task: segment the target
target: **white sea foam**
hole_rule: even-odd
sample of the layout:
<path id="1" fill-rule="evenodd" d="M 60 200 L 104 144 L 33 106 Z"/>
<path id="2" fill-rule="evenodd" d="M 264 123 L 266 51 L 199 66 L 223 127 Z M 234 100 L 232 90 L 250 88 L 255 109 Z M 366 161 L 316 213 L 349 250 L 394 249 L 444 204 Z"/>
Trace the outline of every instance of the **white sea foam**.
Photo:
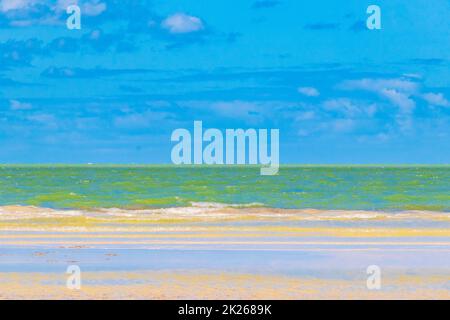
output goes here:
<path id="1" fill-rule="evenodd" d="M 241 204 L 232 204 L 213 202 L 190 202 L 190 203 L 193 207 L 204 208 L 213 208 L 217 209 L 224 208 L 245 208 L 260 207 L 264 207 L 264 204 L 255 202 L 251 203 Z"/>
<path id="2" fill-rule="evenodd" d="M 58 210 L 46 208 L 37 207 L 33 206 L 4 206 L 0 208 L 0 220 L 10 220 L 23 219 L 44 218 L 67 217 L 73 217 L 86 215 L 84 211 L 78 210 Z"/>
<path id="3" fill-rule="evenodd" d="M 377 211 L 328 210 L 306 209 L 283 209 L 262 207 L 262 204 L 257 203 L 241 204 L 230 204 L 207 202 L 194 202 L 188 207 L 177 207 L 146 209 L 132 209 L 110 208 L 83 210 L 60 210 L 30 206 L 6 206 L 0 207 L 0 221 L 11 220 L 50 218 L 61 218 L 82 217 L 114 219 L 115 218 L 127 218 L 146 219 L 150 218 L 191 217 L 211 218 L 249 216 L 274 219 L 282 219 L 287 218 L 296 220 L 313 221 L 348 221 L 381 220 L 399 221 L 418 220 L 427 220 L 450 221 L 450 213 L 446 212 L 414 211 L 389 212 Z"/>

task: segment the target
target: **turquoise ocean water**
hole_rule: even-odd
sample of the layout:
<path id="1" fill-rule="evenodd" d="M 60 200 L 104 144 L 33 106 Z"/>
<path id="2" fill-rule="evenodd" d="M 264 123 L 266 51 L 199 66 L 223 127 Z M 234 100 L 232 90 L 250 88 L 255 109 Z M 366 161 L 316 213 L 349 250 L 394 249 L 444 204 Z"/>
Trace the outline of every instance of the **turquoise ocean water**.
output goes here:
<path id="1" fill-rule="evenodd" d="M 282 166 L 278 176 L 260 176 L 258 167 L 226 167 L 222 166 L 202 167 L 148 166 L 98 166 L 94 165 L 64 166 L 60 165 L 34 166 L 2 165 L 0 169 L 0 206 L 11 205 L 29 205 L 59 209 L 122 208 L 127 209 L 177 207 L 193 206 L 197 203 L 216 203 L 241 206 L 261 206 L 277 208 L 297 208 L 367 210 L 411 210 L 450 211 L 450 166 L 406 166 L 402 167 L 362 166 Z"/>

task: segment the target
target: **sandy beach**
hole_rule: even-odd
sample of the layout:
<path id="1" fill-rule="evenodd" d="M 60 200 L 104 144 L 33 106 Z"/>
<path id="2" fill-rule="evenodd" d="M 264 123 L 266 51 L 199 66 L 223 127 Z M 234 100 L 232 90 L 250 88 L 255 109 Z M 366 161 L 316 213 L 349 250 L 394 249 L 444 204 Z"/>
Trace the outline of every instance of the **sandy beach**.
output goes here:
<path id="1" fill-rule="evenodd" d="M 417 299 L 450 299 L 450 239 L 449 218 L 447 213 L 408 211 L 393 213 L 364 211 L 322 210 L 289 210 L 262 208 L 232 208 L 205 204 L 194 207 L 138 210 L 111 209 L 107 210 L 56 210 L 33 207 L 9 206 L 0 209 L 0 299 Z M 67 288 L 67 268 L 70 264 L 81 268 L 81 289 L 77 290 Z M 381 287 L 377 291 L 367 288 L 367 267 L 377 265 L 381 271 Z"/>

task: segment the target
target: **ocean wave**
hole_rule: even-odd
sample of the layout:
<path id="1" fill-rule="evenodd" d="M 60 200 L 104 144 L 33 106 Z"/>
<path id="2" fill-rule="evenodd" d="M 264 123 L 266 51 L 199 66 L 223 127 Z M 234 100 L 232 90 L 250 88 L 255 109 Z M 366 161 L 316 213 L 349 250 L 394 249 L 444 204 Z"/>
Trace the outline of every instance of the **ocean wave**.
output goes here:
<path id="1" fill-rule="evenodd" d="M 154 220 L 172 218 L 233 219 L 237 220 L 254 218 L 261 219 L 270 219 L 310 221 L 354 221 L 377 220 L 402 221 L 415 220 L 442 221 L 450 221 L 450 213 L 446 212 L 424 211 L 405 211 L 395 212 L 373 211 L 339 210 L 293 209 L 267 208 L 258 203 L 240 204 L 232 204 L 201 202 L 193 202 L 187 207 L 174 207 L 164 208 L 142 209 L 104 208 L 84 210 L 67 210 L 44 208 L 32 206 L 0 206 L 0 221 L 29 219 L 68 218 L 109 219 L 107 220 L 121 219 Z"/>
<path id="2" fill-rule="evenodd" d="M 237 204 L 233 204 L 214 202 L 190 202 L 190 203 L 192 207 L 203 208 L 212 208 L 216 209 L 229 208 L 247 208 L 260 207 L 264 207 L 264 204 L 262 203 L 255 202 L 251 203 Z"/>
<path id="3" fill-rule="evenodd" d="M 47 208 L 38 207 L 34 206 L 27 206 L 15 205 L 13 206 L 0 206 L 0 220 L 28 219 L 39 218 L 67 217 L 72 217 L 83 216 L 84 212 L 80 210 L 59 210 Z"/>

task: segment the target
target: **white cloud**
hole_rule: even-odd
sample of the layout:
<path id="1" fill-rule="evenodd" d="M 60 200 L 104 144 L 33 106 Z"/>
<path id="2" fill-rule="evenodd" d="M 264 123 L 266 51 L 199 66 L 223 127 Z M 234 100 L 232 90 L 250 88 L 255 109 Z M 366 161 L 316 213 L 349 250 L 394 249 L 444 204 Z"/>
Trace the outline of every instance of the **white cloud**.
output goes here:
<path id="1" fill-rule="evenodd" d="M 148 128 L 156 126 L 163 121 L 167 121 L 171 116 L 171 114 L 167 112 L 161 112 L 148 111 L 141 113 L 134 113 L 116 117 L 114 121 L 115 126 L 119 128 L 130 129 L 139 129 Z"/>
<path id="2" fill-rule="evenodd" d="M 315 118 L 315 113 L 312 111 L 308 111 L 304 112 L 301 112 L 296 115 L 295 120 L 298 121 L 302 121 L 311 120 Z"/>
<path id="3" fill-rule="evenodd" d="M 350 99 L 344 98 L 340 98 L 336 99 L 327 100 L 323 103 L 323 107 L 327 110 L 337 111 L 345 114 L 349 116 L 353 116 L 359 113 L 359 107 L 354 104 Z"/>
<path id="4" fill-rule="evenodd" d="M 27 8 L 30 7 L 36 3 L 36 1 L 30 0 L 1 0 L 0 3 L 0 11 L 2 12 L 6 12 L 14 10 L 22 10 Z"/>
<path id="5" fill-rule="evenodd" d="M 215 102 L 211 105 L 211 109 L 215 112 L 222 116 L 234 118 L 252 119 L 256 121 L 262 120 L 261 110 L 262 106 L 257 103 L 237 100 L 233 101 L 223 101 Z"/>
<path id="6" fill-rule="evenodd" d="M 65 20 L 66 14 L 66 10 L 69 5 L 80 5 L 82 15 L 91 16 L 97 16 L 104 12 L 107 8 L 106 3 L 99 0 L 26 0 L 0 0 L 0 13 L 3 13 L 9 21 L 9 25 L 17 27 L 25 27 L 33 25 L 61 25 Z M 39 16 L 35 16 L 37 12 L 43 12 Z"/>
<path id="7" fill-rule="evenodd" d="M 16 10 L 27 10 L 37 5 L 45 6 L 55 11 L 59 14 L 66 11 L 67 7 L 71 5 L 79 5 L 81 9 L 82 14 L 90 16 L 96 16 L 100 14 L 105 11 L 107 7 L 105 3 L 98 0 L 83 1 L 77 0 L 58 0 L 56 4 L 52 4 L 52 1 L 38 0 L 0 0 L 0 12 L 6 12 Z"/>
<path id="8" fill-rule="evenodd" d="M 84 14 L 88 16 L 97 16 L 104 12 L 107 9 L 106 4 L 99 1 L 93 1 L 91 2 L 83 3 L 81 10 L 82 14 Z"/>
<path id="9" fill-rule="evenodd" d="M 70 5 L 78 5 L 79 0 L 58 0 L 55 7 L 57 11 L 66 11 L 67 7 Z"/>
<path id="10" fill-rule="evenodd" d="M 32 105 L 29 103 L 25 103 L 15 100 L 10 100 L 10 109 L 13 110 L 27 110 L 32 109 Z"/>
<path id="11" fill-rule="evenodd" d="M 412 81 L 403 79 L 374 79 L 364 78 L 366 79 L 354 80 L 348 80 L 343 82 L 339 87 L 348 90 L 363 90 L 375 92 L 379 92 L 385 89 L 395 89 L 399 91 L 412 94 L 418 92 L 418 84 Z"/>
<path id="12" fill-rule="evenodd" d="M 420 74 L 410 73 L 406 73 L 402 75 L 403 77 L 415 79 L 422 79 L 422 76 Z"/>
<path id="13" fill-rule="evenodd" d="M 450 101 L 447 100 L 442 93 L 427 93 L 422 96 L 430 105 L 446 107 L 450 107 Z"/>
<path id="14" fill-rule="evenodd" d="M 177 34 L 194 32 L 202 30 L 204 28 L 203 23 L 199 18 L 192 16 L 187 15 L 183 13 L 177 13 L 170 16 L 165 19 L 162 23 L 162 27 L 166 29 L 171 33 Z"/>
<path id="15" fill-rule="evenodd" d="M 296 103 L 292 103 L 284 101 L 253 101 L 235 100 L 225 101 L 221 100 L 217 101 L 205 101 L 191 100 L 189 101 L 176 102 L 180 107 L 187 108 L 194 110 L 199 110 L 207 116 L 213 117 L 218 116 L 241 121 L 244 121 L 248 124 L 256 125 L 259 124 L 266 119 L 274 119 L 278 116 L 283 115 L 288 115 L 289 120 L 296 116 L 295 112 L 289 112 L 288 109 L 299 105 Z"/>
<path id="16" fill-rule="evenodd" d="M 412 100 L 408 94 L 401 92 L 395 89 L 383 89 L 380 93 L 383 97 L 387 98 L 392 103 L 400 108 L 402 112 L 408 113 L 412 111 L 415 107 L 416 105 L 414 101 Z"/>
<path id="17" fill-rule="evenodd" d="M 357 124 L 355 120 L 349 119 L 345 119 L 339 118 L 341 119 L 324 119 L 315 125 L 311 127 L 302 127 L 297 133 L 298 135 L 303 136 L 307 136 L 313 133 L 342 134 L 346 134 L 351 132 L 355 129 Z"/>
<path id="18" fill-rule="evenodd" d="M 26 118 L 29 119 L 29 120 L 38 122 L 45 123 L 51 122 L 55 120 L 54 116 L 49 114 L 34 114 L 36 115 L 31 115 Z"/>
<path id="19" fill-rule="evenodd" d="M 59 127 L 57 121 L 57 120 L 53 115 L 49 114 L 35 114 L 27 117 L 28 120 L 31 121 L 38 123 L 49 129 L 55 129 Z"/>
<path id="20" fill-rule="evenodd" d="M 355 124 L 353 120 L 349 119 L 338 119 L 334 121 L 333 121 L 331 125 L 333 130 L 336 132 L 349 132 L 353 129 Z"/>
<path id="21" fill-rule="evenodd" d="M 367 104 L 357 101 L 353 101 L 347 98 L 339 98 L 335 99 L 326 100 L 323 104 L 323 108 L 326 110 L 336 111 L 346 115 L 346 116 L 353 117 L 357 115 L 364 114 L 371 117 L 375 114 L 377 110 L 377 106 L 374 104 L 367 105 Z"/>
<path id="22" fill-rule="evenodd" d="M 371 135 L 363 135 L 358 137 L 357 140 L 360 143 L 382 143 L 388 141 L 392 138 L 390 134 L 391 133 L 380 132 L 382 133 L 379 133 Z"/>
<path id="23" fill-rule="evenodd" d="M 298 90 L 298 92 L 306 96 L 311 97 L 316 97 L 320 95 L 320 93 L 316 88 L 310 87 L 299 87 Z"/>
<path id="24" fill-rule="evenodd" d="M 80 6 L 81 12 L 83 15 L 92 16 L 97 16 L 104 12 L 107 8 L 106 3 L 102 2 L 99 0 L 84 1 L 76 0 L 58 0 L 57 4 L 56 4 L 55 8 L 57 12 L 65 12 L 68 6 L 72 5 L 76 5 Z"/>
<path id="25" fill-rule="evenodd" d="M 372 79 L 366 78 L 364 79 L 343 81 L 338 87 L 345 90 L 363 90 L 376 93 L 380 96 L 390 101 L 391 103 L 400 108 L 400 111 L 404 113 L 410 113 L 415 108 L 416 104 L 414 100 L 411 97 L 419 92 L 419 85 L 415 82 L 401 78 L 393 79 Z"/>

